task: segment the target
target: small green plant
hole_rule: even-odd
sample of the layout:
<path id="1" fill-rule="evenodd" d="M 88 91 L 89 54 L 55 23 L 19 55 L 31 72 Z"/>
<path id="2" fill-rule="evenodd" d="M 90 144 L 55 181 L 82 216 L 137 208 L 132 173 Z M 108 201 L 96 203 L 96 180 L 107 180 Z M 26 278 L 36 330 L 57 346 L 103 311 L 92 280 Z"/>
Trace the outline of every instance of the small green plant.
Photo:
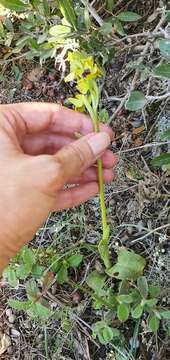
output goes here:
<path id="1" fill-rule="evenodd" d="M 69 281 L 69 269 L 76 269 L 81 263 L 84 257 L 79 253 L 58 256 L 55 249 L 52 248 L 33 250 L 25 246 L 12 261 L 10 265 L 5 270 L 3 274 L 4 278 L 7 278 L 9 285 L 15 288 L 19 287 L 21 282 L 26 282 L 25 286 L 27 301 L 22 301 L 11 299 L 8 300 L 8 304 L 13 308 L 17 310 L 25 310 L 31 317 L 43 320 L 47 320 L 52 315 L 52 311 L 48 308 L 48 303 L 43 297 L 47 290 L 52 286 L 53 282 L 57 282 L 60 285 Z"/>
<path id="2" fill-rule="evenodd" d="M 120 324 L 132 319 L 136 322 L 138 319 L 142 319 L 143 314 L 147 315 L 147 325 L 149 331 L 156 333 L 159 328 L 160 321 L 165 319 L 169 320 L 170 313 L 158 305 L 161 288 L 148 283 L 146 278 L 143 273 L 146 263 L 143 257 L 125 249 L 121 249 L 118 255 L 116 264 L 108 271 L 108 275 L 117 279 L 116 285 L 117 291 L 110 286 L 108 287 L 106 276 L 95 271 L 90 274 L 87 279 L 87 284 L 95 292 L 92 296 L 93 300 L 93 306 L 96 310 L 107 309 L 111 312 L 111 319 L 119 319 Z M 94 326 L 94 333 L 99 339 L 102 344 L 108 342 L 118 335 L 117 329 L 110 327 L 110 321 L 105 319 L 100 322 L 97 322 Z"/>
<path id="3" fill-rule="evenodd" d="M 151 165 L 154 167 L 161 167 L 165 170 L 168 170 L 170 167 L 170 152 L 166 152 L 168 153 L 164 153 L 159 156 L 154 158 L 151 162 Z M 163 134 L 161 137 L 161 140 L 165 140 L 169 141 L 170 139 L 170 129 L 167 129 Z"/>

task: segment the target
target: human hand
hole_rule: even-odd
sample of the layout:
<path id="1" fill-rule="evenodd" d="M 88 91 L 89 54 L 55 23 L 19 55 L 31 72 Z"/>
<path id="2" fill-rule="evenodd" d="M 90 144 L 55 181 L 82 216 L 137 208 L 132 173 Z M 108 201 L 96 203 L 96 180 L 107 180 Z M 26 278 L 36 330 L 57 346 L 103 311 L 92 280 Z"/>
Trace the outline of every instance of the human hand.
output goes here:
<path id="1" fill-rule="evenodd" d="M 9 261 L 25 243 L 31 240 L 38 229 L 51 211 L 57 211 L 75 206 L 86 201 L 98 192 L 97 169 L 93 166 L 98 158 L 102 156 L 104 171 L 104 179 L 107 183 L 113 179 L 113 167 L 117 162 L 117 157 L 110 152 L 107 148 L 112 138 L 112 130 L 101 124 L 101 133 L 97 134 L 92 133 L 92 124 L 90 119 L 84 115 L 54 104 L 44 103 L 20 103 L 22 104 L 0 105 L 0 167 L 1 171 L 0 180 L 0 226 L 1 230 L 0 239 L 0 271 L 7 265 Z M 83 135 L 80 140 L 75 140 L 75 131 Z M 76 184 L 77 186 L 66 189 L 66 185 Z"/>

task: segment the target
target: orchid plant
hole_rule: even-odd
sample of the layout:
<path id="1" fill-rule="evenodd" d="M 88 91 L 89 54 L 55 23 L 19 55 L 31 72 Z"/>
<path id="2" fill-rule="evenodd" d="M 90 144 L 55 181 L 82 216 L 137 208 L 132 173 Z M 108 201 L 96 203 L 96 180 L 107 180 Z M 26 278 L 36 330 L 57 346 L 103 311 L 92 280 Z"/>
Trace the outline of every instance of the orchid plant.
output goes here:
<path id="1" fill-rule="evenodd" d="M 97 83 L 97 79 L 103 75 L 103 71 L 94 61 L 93 57 L 89 56 L 84 52 L 77 51 L 75 52 L 68 52 L 68 61 L 70 65 L 70 72 L 68 76 L 66 76 L 65 81 L 70 82 L 74 81 L 76 84 L 77 93 L 75 97 L 68 99 L 70 103 L 74 105 L 75 110 L 80 111 L 87 111 L 91 118 L 93 123 L 93 128 L 95 132 L 99 132 L 98 108 L 100 99 L 100 91 Z M 102 232 L 103 232 L 101 241 L 99 243 L 98 249 L 101 257 L 107 270 L 111 265 L 109 257 L 109 248 L 108 250 L 110 228 L 107 222 L 107 218 L 105 202 L 104 195 L 104 187 L 103 172 L 102 161 L 101 158 L 98 162 L 98 176 L 99 186 L 100 202 L 102 221 Z"/>

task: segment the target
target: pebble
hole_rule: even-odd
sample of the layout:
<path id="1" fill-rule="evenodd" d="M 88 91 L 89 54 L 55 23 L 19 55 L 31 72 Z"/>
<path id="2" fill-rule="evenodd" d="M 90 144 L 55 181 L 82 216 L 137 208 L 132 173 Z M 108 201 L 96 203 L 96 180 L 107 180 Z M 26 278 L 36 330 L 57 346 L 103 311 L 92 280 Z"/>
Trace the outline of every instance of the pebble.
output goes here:
<path id="1" fill-rule="evenodd" d="M 9 319 L 10 316 L 12 316 L 12 310 L 11 309 L 7 309 L 6 311 L 6 315 Z"/>
<path id="2" fill-rule="evenodd" d="M 20 336 L 20 332 L 19 331 L 15 329 L 11 329 L 11 335 L 14 337 L 19 337 Z"/>
<path id="3" fill-rule="evenodd" d="M 14 323 L 16 319 L 15 315 L 12 314 L 12 315 L 8 317 L 8 319 L 9 323 L 13 324 Z"/>

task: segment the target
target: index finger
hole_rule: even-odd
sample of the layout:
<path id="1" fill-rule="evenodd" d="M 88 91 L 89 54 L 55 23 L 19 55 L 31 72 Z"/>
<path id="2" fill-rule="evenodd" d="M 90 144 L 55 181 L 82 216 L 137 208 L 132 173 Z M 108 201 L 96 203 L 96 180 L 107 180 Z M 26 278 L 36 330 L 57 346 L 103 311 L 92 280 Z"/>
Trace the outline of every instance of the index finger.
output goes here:
<path id="1" fill-rule="evenodd" d="M 93 125 L 91 119 L 86 115 L 56 104 L 50 103 L 38 103 L 20 103 L 8 105 L 4 105 L 1 107 L 5 108 L 5 107 L 9 110 L 15 111 L 19 114 L 26 124 L 26 128 L 29 133 L 35 133 L 49 130 L 51 132 L 65 134 L 74 137 L 75 132 L 85 135 L 93 131 Z M 108 133 L 111 139 L 113 138 L 113 133 L 110 127 L 102 124 L 100 126 L 100 130 L 104 132 Z"/>

